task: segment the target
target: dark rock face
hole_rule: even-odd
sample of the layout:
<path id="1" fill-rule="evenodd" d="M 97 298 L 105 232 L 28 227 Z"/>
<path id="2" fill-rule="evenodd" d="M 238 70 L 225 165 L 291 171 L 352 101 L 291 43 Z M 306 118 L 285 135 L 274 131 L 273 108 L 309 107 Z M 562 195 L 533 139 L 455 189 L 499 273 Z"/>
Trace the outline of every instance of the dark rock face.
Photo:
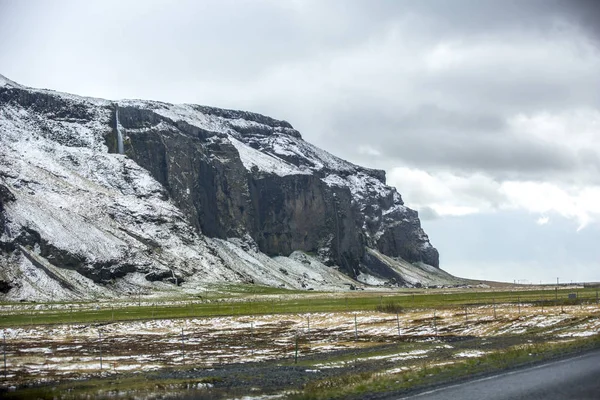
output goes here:
<path id="1" fill-rule="evenodd" d="M 361 231 L 356 229 L 356 223 L 359 219 L 359 212 L 353 204 L 350 191 L 339 188 L 330 188 L 321 180 L 313 175 L 293 175 L 284 177 L 271 177 L 259 179 L 253 176 L 248 176 L 252 207 L 255 216 L 252 234 L 263 252 L 273 255 L 288 255 L 295 250 L 301 250 L 310 253 L 319 253 L 329 265 L 339 265 L 348 274 L 353 275 L 363 251 L 365 243 Z"/>
<path id="2" fill-rule="evenodd" d="M 427 247 L 421 246 L 424 240 L 421 236 L 422 229 L 419 227 L 418 220 L 414 220 L 405 224 L 400 224 L 388 229 L 377 243 L 377 249 L 382 253 L 390 256 L 399 257 L 411 261 L 421 261 L 432 266 L 439 267 L 439 255 L 436 249 L 432 247 Z"/>
<path id="3" fill-rule="evenodd" d="M 32 262 L 36 266 L 45 270 L 47 274 L 52 275 L 44 266 L 31 256 L 28 250 L 39 245 L 39 256 L 43 258 L 53 265 L 57 265 L 65 269 L 75 270 L 75 271 L 97 283 L 107 283 L 113 279 L 124 276 L 128 273 L 137 271 L 134 266 L 126 263 L 89 262 L 85 257 L 59 248 L 41 238 L 38 232 L 30 230 L 25 230 L 13 243 L 15 249 L 19 251 Z"/>
<path id="4" fill-rule="evenodd" d="M 198 230 L 208 236 L 221 238 L 251 236 L 261 251 L 269 255 L 287 255 L 296 250 L 317 254 L 329 265 L 337 265 L 350 276 L 357 276 L 361 263 L 369 262 L 364 257 L 366 246 L 378 249 L 385 254 L 403 258 L 412 262 L 420 261 L 439 267 L 438 251 L 431 246 L 421 226 L 416 212 L 403 206 L 402 198 L 394 189 L 385 186 L 385 172 L 360 167 L 336 159 L 333 164 L 320 161 L 321 153 L 308 157 L 300 151 L 281 150 L 280 142 L 294 149 L 303 146 L 310 152 L 315 152 L 287 122 L 274 120 L 257 114 L 192 106 L 194 110 L 210 116 L 218 116 L 228 132 L 210 130 L 163 114 L 161 109 L 167 105 L 153 103 L 146 108 L 119 105 L 119 121 L 126 134 L 125 153 L 151 173 L 167 190 L 170 196 Z M 232 142 L 231 137 L 250 148 L 306 173 L 279 174 L 257 165 L 250 167 L 244 165 L 244 155 Z M 326 178 L 332 175 L 351 182 L 357 174 L 364 183 L 357 193 L 343 184 L 328 184 Z M 239 118 L 258 123 L 241 126 L 226 124 Z M 117 150 L 107 138 L 111 152 Z"/>
<path id="5" fill-rule="evenodd" d="M 5 207 L 4 204 L 16 200 L 14 196 L 6 186 L 0 183 L 0 237 L 5 229 L 5 222 L 6 224 L 4 212 Z"/>

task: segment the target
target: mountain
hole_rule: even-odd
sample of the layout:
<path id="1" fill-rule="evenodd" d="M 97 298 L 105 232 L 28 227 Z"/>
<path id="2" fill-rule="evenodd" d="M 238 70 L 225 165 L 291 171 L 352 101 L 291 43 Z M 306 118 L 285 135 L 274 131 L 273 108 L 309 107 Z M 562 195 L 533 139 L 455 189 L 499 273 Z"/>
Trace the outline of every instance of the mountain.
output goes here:
<path id="1" fill-rule="evenodd" d="M 366 168 L 344 161 L 304 141 L 301 136 L 289 123 L 254 113 L 187 104 L 176 105 L 153 101 L 133 100 L 111 101 L 25 87 L 0 76 L 0 291 L 0 296 L 8 299 L 91 298 L 138 292 L 194 291 L 213 283 L 252 283 L 291 288 L 340 289 L 371 283 L 401 286 L 459 284 L 463 282 L 439 269 L 438 253 L 421 228 L 417 213 L 404 205 L 396 189 L 385 185 L 385 172 Z"/>

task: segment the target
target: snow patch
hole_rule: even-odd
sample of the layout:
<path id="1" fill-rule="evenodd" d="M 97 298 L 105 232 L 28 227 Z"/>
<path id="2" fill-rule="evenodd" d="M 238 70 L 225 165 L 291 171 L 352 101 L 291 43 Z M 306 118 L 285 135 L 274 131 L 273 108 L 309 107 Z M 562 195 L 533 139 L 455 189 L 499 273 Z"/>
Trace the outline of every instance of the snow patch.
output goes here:
<path id="1" fill-rule="evenodd" d="M 304 174 L 310 176 L 311 172 L 306 170 L 302 170 L 295 166 L 280 159 L 256 150 L 234 138 L 230 137 L 230 141 L 238 151 L 242 162 L 247 170 L 251 171 L 255 168 L 262 172 L 274 174 L 279 176 L 296 175 Z"/>

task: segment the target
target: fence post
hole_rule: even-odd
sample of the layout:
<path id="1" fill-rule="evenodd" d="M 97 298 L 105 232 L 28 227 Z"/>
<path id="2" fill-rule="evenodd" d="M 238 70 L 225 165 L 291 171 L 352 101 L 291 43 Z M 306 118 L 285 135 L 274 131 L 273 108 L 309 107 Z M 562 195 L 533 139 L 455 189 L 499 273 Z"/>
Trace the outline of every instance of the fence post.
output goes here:
<path id="1" fill-rule="evenodd" d="M 99 328 L 98 332 L 99 336 L 100 355 L 100 369 L 102 372 L 103 366 L 102 349 L 102 332 Z"/>
<path id="2" fill-rule="evenodd" d="M 294 361 L 295 359 L 295 364 L 297 364 L 298 356 L 298 334 L 296 331 L 295 336 L 295 354 Z"/>
<path id="3" fill-rule="evenodd" d="M 521 312 L 520 297 L 521 296 L 518 296 L 518 312 L 519 316 Z"/>
<path id="4" fill-rule="evenodd" d="M 355 341 L 359 340 L 358 339 L 357 328 L 357 318 L 356 314 L 354 314 L 355 330 Z"/>
<path id="5" fill-rule="evenodd" d="M 182 359 L 182 364 L 185 365 L 185 355 L 184 338 L 184 329 L 182 326 L 181 331 L 181 341 Z"/>
<path id="6" fill-rule="evenodd" d="M 251 353 L 253 356 L 254 352 L 254 324 L 255 323 L 251 322 Z"/>
<path id="7" fill-rule="evenodd" d="M 400 324 L 399 319 L 399 315 L 398 310 L 396 314 L 397 318 L 397 323 L 398 335 L 401 336 Z"/>
<path id="8" fill-rule="evenodd" d="M 496 307 L 495 300 L 493 297 L 493 310 L 494 320 L 496 320 L 497 316 L 496 311 Z"/>
<path id="9" fill-rule="evenodd" d="M 437 330 L 436 315 L 436 311 L 434 308 L 433 318 L 434 330 L 435 336 L 437 336 Z"/>
<path id="10" fill-rule="evenodd" d="M 6 339 L 5 330 L 3 330 L 3 354 L 4 370 L 4 374 L 5 380 L 7 377 L 7 365 L 6 346 Z"/>
<path id="11" fill-rule="evenodd" d="M 464 307 L 465 313 L 465 322 L 468 322 L 468 309 L 465 305 Z"/>

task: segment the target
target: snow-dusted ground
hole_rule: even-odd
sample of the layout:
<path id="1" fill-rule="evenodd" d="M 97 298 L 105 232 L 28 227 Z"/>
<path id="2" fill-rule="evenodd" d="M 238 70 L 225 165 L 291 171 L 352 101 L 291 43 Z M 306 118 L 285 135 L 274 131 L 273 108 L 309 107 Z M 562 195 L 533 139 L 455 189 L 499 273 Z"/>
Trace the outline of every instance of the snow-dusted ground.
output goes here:
<path id="1" fill-rule="evenodd" d="M 300 355 L 371 346 L 395 342 L 400 337 L 429 343 L 436 336 L 510 337 L 527 332 L 541 337 L 570 338 L 600 334 L 600 308 L 596 306 L 578 307 L 565 307 L 562 314 L 559 308 L 531 309 L 519 314 L 515 306 L 497 305 L 495 320 L 489 307 L 470 308 L 466 321 L 463 313 L 456 310 L 437 310 L 434 323 L 432 310 L 415 311 L 397 316 L 373 312 L 350 312 L 173 319 L 97 324 L 82 324 L 7 328 L 2 331 L 6 337 L 8 369 L 11 378 L 7 384 L 51 377 L 79 377 L 100 374 L 100 350 L 101 346 L 104 373 L 116 373 L 126 371 L 143 371 L 185 364 L 208 368 L 220 364 L 291 358 L 294 354 L 296 337 L 298 337 Z M 452 349 L 451 345 L 434 343 L 434 347 L 390 354 L 368 356 L 362 359 L 397 362 L 401 372 L 403 363 L 428 357 L 430 351 L 437 348 Z M 454 352 L 454 359 L 483 356 L 486 351 L 475 349 Z M 351 361 L 334 361 L 315 364 L 316 369 L 341 368 Z"/>

